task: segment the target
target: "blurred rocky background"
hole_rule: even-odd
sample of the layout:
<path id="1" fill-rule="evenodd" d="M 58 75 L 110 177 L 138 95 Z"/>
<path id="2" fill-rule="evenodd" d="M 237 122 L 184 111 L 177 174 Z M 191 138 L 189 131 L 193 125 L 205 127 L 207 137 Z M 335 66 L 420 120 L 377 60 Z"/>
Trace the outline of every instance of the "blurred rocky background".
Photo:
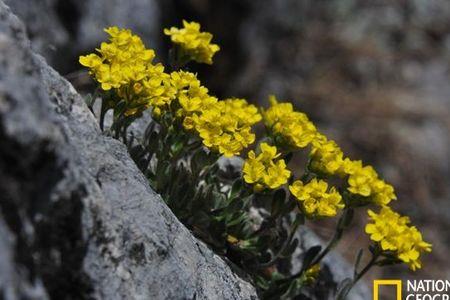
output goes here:
<path id="1" fill-rule="evenodd" d="M 214 34 L 214 39 L 221 47 L 213 66 L 201 66 L 194 69 L 213 93 L 221 97 L 234 96 L 245 97 L 251 102 L 267 106 L 267 95 L 274 93 L 281 99 L 292 100 L 299 109 L 308 113 L 320 129 L 336 140 L 351 158 L 359 158 L 374 165 L 382 176 L 396 187 L 399 200 L 393 207 L 410 216 L 434 247 L 433 253 L 424 258 L 424 269 L 414 273 L 409 272 L 406 267 L 385 268 L 371 273 L 371 278 L 449 278 L 450 218 L 450 2 L 446 0 L 257 0 L 36 0 L 30 1 L 7 0 L 6 2 L 25 22 L 34 47 L 79 90 L 89 90 L 89 79 L 77 63 L 78 55 L 92 51 L 105 37 L 101 28 L 112 25 L 130 28 L 143 37 L 147 45 L 156 49 L 161 60 L 165 61 L 169 41 L 162 34 L 162 28 L 180 24 L 182 19 L 199 21 L 204 29 Z M 351 233 L 347 234 L 338 251 L 351 260 L 359 247 L 363 247 L 369 242 L 362 229 L 367 217 L 362 212 Z M 318 224 L 315 229 L 324 239 L 331 234 L 329 224 Z"/>

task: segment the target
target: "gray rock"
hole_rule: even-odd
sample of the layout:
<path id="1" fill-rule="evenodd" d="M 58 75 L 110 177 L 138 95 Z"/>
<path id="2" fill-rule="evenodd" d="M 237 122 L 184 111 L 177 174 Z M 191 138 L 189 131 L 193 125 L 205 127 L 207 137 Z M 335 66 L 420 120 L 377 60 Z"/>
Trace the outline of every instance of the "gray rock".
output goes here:
<path id="1" fill-rule="evenodd" d="M 65 48 L 70 49 L 66 45 L 71 42 L 70 33 L 61 21 L 58 15 L 58 0 L 5 0 L 5 2 L 12 10 L 16 14 L 24 21 L 25 19 L 28 35 L 33 42 L 32 45 L 33 49 L 45 57 L 52 64 L 56 63 L 58 55 L 67 51 Z M 75 12 L 71 12 L 75 16 Z"/>
<path id="2" fill-rule="evenodd" d="M 0 0 L 0 228 L 0 299 L 81 299 L 85 298 L 112 299 L 257 299 L 255 290 L 249 283 L 237 276 L 226 262 L 193 237 L 190 233 L 174 216 L 158 195 L 154 193 L 127 153 L 126 148 L 120 142 L 102 135 L 93 116 L 73 87 L 31 50 L 22 25 Z"/>

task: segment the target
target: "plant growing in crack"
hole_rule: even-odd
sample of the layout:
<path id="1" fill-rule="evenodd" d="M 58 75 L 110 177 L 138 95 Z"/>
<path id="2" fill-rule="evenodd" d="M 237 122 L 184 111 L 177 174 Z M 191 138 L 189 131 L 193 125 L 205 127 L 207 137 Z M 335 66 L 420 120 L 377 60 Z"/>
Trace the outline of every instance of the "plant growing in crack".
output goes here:
<path id="1" fill-rule="evenodd" d="M 200 31 L 199 23 L 183 21 L 183 28 L 164 29 L 174 45 L 170 53 L 170 71 L 160 63 L 154 63 L 155 52 L 145 47 L 141 39 L 129 30 L 111 27 L 104 30 L 110 35 L 109 41 L 101 44 L 97 52 L 80 57 L 80 63 L 88 69 L 93 79 L 98 82 L 98 88 L 88 103 L 92 110 L 95 102 L 100 101 L 99 123 L 102 130 L 126 144 L 133 159 L 148 179 L 149 183 L 161 196 L 176 215 L 195 235 L 250 275 L 262 298 L 270 299 L 287 299 L 306 294 L 308 287 L 313 286 L 320 275 L 322 259 L 336 246 L 351 223 L 356 211 L 369 206 L 379 208 L 379 213 L 369 210 L 370 221 L 365 228 L 374 244 L 370 248 L 371 258 L 366 266 L 359 268 L 363 250 L 358 251 L 353 278 L 343 280 L 335 294 L 338 299 L 344 299 L 350 290 L 371 267 L 405 263 L 413 270 L 421 267 L 420 254 L 431 251 L 431 245 L 423 241 L 421 234 L 409 221 L 392 210 L 389 205 L 396 197 L 393 187 L 380 178 L 373 167 L 346 157 L 337 144 L 320 132 L 304 113 L 295 110 L 291 103 L 278 101 L 274 95 L 269 98 L 270 106 L 265 109 L 257 107 L 240 98 L 218 99 L 210 94 L 193 73 L 182 69 L 191 62 L 211 64 L 219 46 L 212 43 L 212 34 Z M 294 273 L 288 265 L 299 243 L 296 233 L 308 221 L 338 217 L 334 234 L 324 250 L 319 244 L 305 251 L 301 269 Z M 247 152 L 242 169 L 230 175 L 219 167 L 218 158 L 238 156 Z M 130 125 L 143 115 L 143 111 L 149 111 L 152 117 L 143 135 L 135 137 L 129 129 Z M 288 166 L 292 156 L 307 152 L 308 162 L 297 178 Z M 257 138 L 252 128 L 261 124 L 265 127 L 264 135 Z M 105 115 L 112 111 L 112 125 L 105 127 Z"/>

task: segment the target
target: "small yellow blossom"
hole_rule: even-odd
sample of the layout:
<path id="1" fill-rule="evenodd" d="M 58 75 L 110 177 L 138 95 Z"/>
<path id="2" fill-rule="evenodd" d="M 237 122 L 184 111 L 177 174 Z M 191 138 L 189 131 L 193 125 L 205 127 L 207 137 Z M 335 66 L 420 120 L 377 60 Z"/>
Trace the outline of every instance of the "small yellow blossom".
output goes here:
<path id="1" fill-rule="evenodd" d="M 143 79 L 146 75 L 147 69 L 152 66 L 151 63 L 155 56 L 154 51 L 150 49 L 146 49 L 141 39 L 129 30 L 116 27 L 111 27 L 104 30 L 110 35 L 110 43 L 103 42 L 98 50 L 100 55 L 94 54 L 90 54 L 85 56 L 81 56 L 79 60 L 82 65 L 90 68 L 91 73 L 102 86 L 103 90 L 108 90 L 112 88 L 117 88 L 132 81 L 138 81 Z"/>
<path id="2" fill-rule="evenodd" d="M 310 155 L 311 160 L 310 167 L 313 171 L 330 175 L 341 174 L 343 170 L 344 164 L 343 153 L 335 141 L 329 140 L 322 134 L 318 133 L 315 138 L 312 142 L 312 149 Z"/>
<path id="3" fill-rule="evenodd" d="M 328 188 L 328 185 L 325 181 L 314 178 L 309 183 L 305 184 L 299 180 L 296 181 L 288 187 L 292 194 L 296 197 L 305 213 L 311 218 L 332 217 L 336 215 L 338 210 L 343 208 L 344 204 L 341 196 L 334 187 Z"/>
<path id="4" fill-rule="evenodd" d="M 349 188 L 347 189 L 352 193 L 367 197 L 373 193 L 372 186 L 378 176 L 376 172 L 372 166 L 362 166 L 359 161 L 360 166 L 355 170 L 354 174 L 351 174 L 348 179 Z"/>
<path id="5" fill-rule="evenodd" d="M 206 103 L 200 103 L 201 110 L 197 113 L 193 113 L 191 118 L 185 118 L 184 125 L 186 129 L 194 128 L 202 139 L 204 145 L 211 149 L 215 150 L 227 157 L 240 154 L 239 153 L 255 141 L 255 135 L 251 130 L 251 126 L 258 122 L 261 118 L 257 111 L 256 107 L 247 103 L 244 99 L 227 99 L 222 101 L 215 101 L 207 100 Z M 181 105 L 186 109 L 186 106 Z"/>
<path id="6" fill-rule="evenodd" d="M 321 269 L 320 264 L 315 264 L 306 270 L 304 274 L 304 280 L 305 284 L 310 285 L 314 283 L 317 279 L 319 275 Z"/>
<path id="7" fill-rule="evenodd" d="M 412 271 L 421 268 L 420 254 L 424 252 L 431 252 L 432 245 L 424 241 L 420 232 L 416 227 L 410 225 L 410 221 L 408 217 L 401 216 L 390 208 L 386 206 L 381 208 L 380 212 L 378 214 L 370 210 L 368 212 L 370 219 L 373 223 L 368 223 L 365 228 L 366 233 L 369 234 L 371 239 L 379 244 L 382 250 L 394 253 L 397 258 L 408 265 Z"/>
<path id="8" fill-rule="evenodd" d="M 295 112 L 291 103 L 278 103 L 277 99 L 273 96 L 270 96 L 269 100 L 271 104 L 270 108 L 263 112 L 263 118 L 267 129 L 272 134 L 279 145 L 286 146 L 292 148 L 303 148 L 307 146 L 315 139 L 317 131 L 314 125 L 303 112 Z"/>
<path id="9" fill-rule="evenodd" d="M 170 36 L 172 42 L 180 47 L 182 53 L 198 63 L 212 64 L 212 58 L 216 52 L 220 50 L 218 45 L 211 43 L 212 38 L 212 34 L 207 32 L 200 32 L 200 24 L 195 22 L 188 22 L 183 19 L 183 24 L 184 28 L 171 27 L 170 29 L 164 29 L 164 34 Z"/>
<path id="10" fill-rule="evenodd" d="M 239 241 L 239 239 L 232 235 L 227 235 L 227 242 L 233 245 L 238 243 Z"/>
<path id="11" fill-rule="evenodd" d="M 391 200 L 395 200 L 396 196 L 394 192 L 394 188 L 383 180 L 379 178 L 377 173 L 372 166 L 363 166 L 362 161 L 353 161 L 348 158 L 344 158 L 344 154 L 336 142 L 327 139 L 324 135 L 317 133 L 316 137 L 312 142 L 312 149 L 310 155 L 310 167 L 313 172 L 331 175 L 348 176 L 348 189 L 351 193 L 365 197 L 370 197 L 373 202 L 379 205 L 385 205 L 389 204 Z"/>
<path id="12" fill-rule="evenodd" d="M 182 71 L 179 71 L 170 73 L 170 80 L 171 84 L 176 91 L 175 97 L 180 105 L 181 109 L 178 115 L 188 119 L 185 124 L 191 124 L 192 122 L 191 116 L 196 113 L 199 114 L 217 102 L 217 98 L 209 95 L 206 87 L 202 86 L 196 75 L 194 73 Z M 193 128 L 189 125 L 187 129 L 191 129 Z"/>
<path id="13" fill-rule="evenodd" d="M 277 148 L 266 143 L 260 144 L 261 153 L 257 156 L 253 150 L 248 153 L 248 157 L 245 161 L 243 167 L 244 181 L 255 186 L 255 190 L 260 191 L 266 188 L 275 189 L 286 183 L 292 173 L 287 169 L 285 161 L 277 158 L 281 155 L 277 152 Z"/>
<path id="14" fill-rule="evenodd" d="M 394 191 L 394 188 L 383 180 L 379 178 L 377 173 L 372 166 L 363 166 L 361 161 L 355 161 L 351 163 L 349 161 L 347 171 L 349 171 L 348 183 L 349 185 L 348 189 L 351 193 L 359 195 L 366 197 L 370 196 L 372 200 L 375 204 L 382 205 L 388 205 L 391 200 L 396 200 L 397 198 Z"/>
<path id="15" fill-rule="evenodd" d="M 170 76 L 164 72 L 164 67 L 160 64 L 152 64 L 155 54 L 152 49 L 147 49 L 140 38 L 127 29 L 120 29 L 117 27 L 109 27 L 104 30 L 110 35 L 109 42 L 103 42 L 97 50 L 98 54 L 89 54 L 85 56 L 80 56 L 79 60 L 80 64 L 89 68 L 89 72 L 100 85 L 102 89 L 106 91 L 114 89 L 117 93 L 126 103 L 126 108 L 125 115 L 132 115 L 148 108 L 152 105 L 156 107 L 168 104 L 174 99 L 175 94 L 175 90 L 171 85 L 169 80 Z"/>

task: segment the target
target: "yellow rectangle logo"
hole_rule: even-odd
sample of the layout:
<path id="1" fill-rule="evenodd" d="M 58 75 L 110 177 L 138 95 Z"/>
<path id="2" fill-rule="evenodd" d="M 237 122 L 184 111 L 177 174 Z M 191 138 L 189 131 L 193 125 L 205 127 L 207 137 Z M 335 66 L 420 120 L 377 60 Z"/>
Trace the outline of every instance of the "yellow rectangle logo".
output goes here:
<path id="1" fill-rule="evenodd" d="M 374 280 L 373 285 L 373 300 L 379 300 L 379 286 L 384 285 L 392 285 L 396 286 L 396 300 L 402 300 L 402 281 L 400 280 L 388 280 L 382 279 L 384 280 Z"/>

